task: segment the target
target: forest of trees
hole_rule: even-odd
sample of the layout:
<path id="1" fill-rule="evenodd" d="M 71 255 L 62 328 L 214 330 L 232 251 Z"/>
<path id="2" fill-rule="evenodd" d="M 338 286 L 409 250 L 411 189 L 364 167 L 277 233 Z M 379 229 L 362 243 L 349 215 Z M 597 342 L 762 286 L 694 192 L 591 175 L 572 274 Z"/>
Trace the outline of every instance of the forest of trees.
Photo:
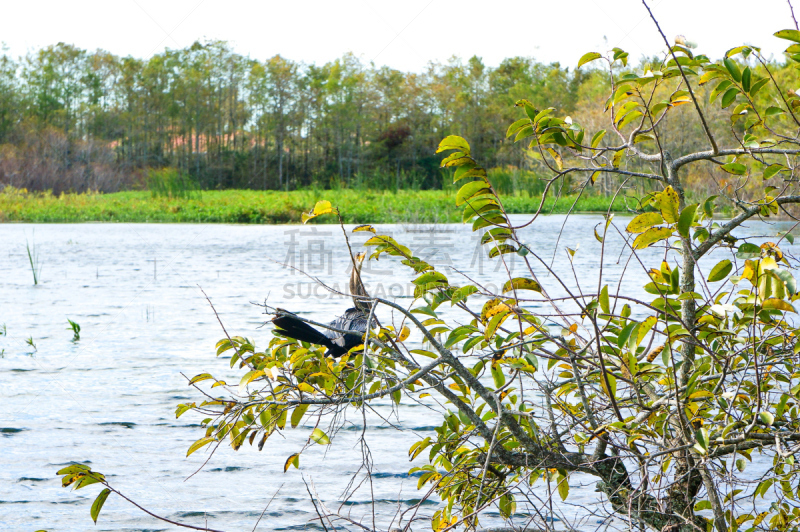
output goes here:
<path id="1" fill-rule="evenodd" d="M 147 60 L 118 57 L 103 51 L 89 52 L 61 42 L 17 60 L 4 55 L 0 60 L 0 181 L 35 190 L 113 190 L 134 186 L 147 168 L 176 167 L 204 188 L 291 189 L 306 186 L 357 185 L 366 179 L 373 186 L 439 188 L 442 184 L 434 151 L 441 137 L 456 131 L 471 138 L 478 152 L 494 165 L 519 164 L 522 152 L 503 142 L 514 99 L 556 101 L 566 109 L 573 108 L 587 77 L 556 65 L 543 65 L 526 58 L 507 59 L 498 68 L 489 69 L 477 57 L 465 62 L 455 58 L 445 64 L 431 64 L 423 74 L 404 73 L 385 67 L 367 66 L 350 54 L 322 66 L 296 63 L 277 55 L 263 62 L 238 55 L 225 42 L 213 41 L 155 55 Z"/>
<path id="2" fill-rule="evenodd" d="M 291 190 L 304 187 L 441 188 L 449 179 L 442 176 L 435 150 L 442 137 L 456 133 L 470 140 L 474 153 L 494 171 L 502 188 L 535 192 L 536 154 L 506 139 L 506 127 L 518 117 L 512 103 L 523 98 L 578 117 L 586 127 L 603 120 L 599 109 L 610 86 L 607 72 L 542 64 L 524 56 L 507 59 L 495 68 L 489 68 L 477 57 L 430 64 L 423 73 L 408 73 L 364 63 L 351 54 L 321 66 L 294 62 L 277 55 L 262 62 L 235 53 L 225 41 L 210 41 L 179 50 L 169 50 L 145 60 L 118 56 L 99 50 L 92 53 L 61 42 L 19 58 L 0 55 L 0 185 L 55 192 L 96 190 L 106 192 L 147 186 L 148 169 L 174 168 L 195 186 L 206 189 L 238 188 Z M 693 123 L 675 120 L 663 136 L 671 143 L 702 142 L 703 134 Z M 710 120 L 724 120 L 719 113 L 710 112 Z M 601 184 L 597 191 L 609 190 L 610 183 Z"/>

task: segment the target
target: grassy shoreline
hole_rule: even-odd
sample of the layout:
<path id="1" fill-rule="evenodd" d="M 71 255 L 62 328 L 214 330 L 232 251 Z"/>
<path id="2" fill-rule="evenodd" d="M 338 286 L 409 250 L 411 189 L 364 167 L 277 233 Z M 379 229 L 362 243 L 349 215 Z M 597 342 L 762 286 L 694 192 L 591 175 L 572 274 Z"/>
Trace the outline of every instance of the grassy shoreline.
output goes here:
<path id="1" fill-rule="evenodd" d="M 394 192 L 351 190 L 302 190 L 289 192 L 241 190 L 203 191 L 190 198 L 175 198 L 155 196 L 146 191 L 131 191 L 107 194 L 64 194 L 57 196 L 46 193 L 31 193 L 7 188 L 0 192 L 0 222 L 66 223 L 85 222 L 112 222 L 215 223 L 262 223 L 275 224 L 300 223 L 302 211 L 308 211 L 319 200 L 326 199 L 339 208 L 346 223 L 413 223 L 460 222 L 463 209 L 455 206 L 455 192 L 448 190 L 404 191 Z M 540 197 L 508 196 L 503 198 L 508 213 L 521 214 L 535 212 L 539 205 Z M 606 212 L 612 199 L 599 196 L 587 196 L 579 199 L 572 212 Z M 549 198 L 545 205 L 545 212 L 567 213 L 575 202 L 576 196 L 566 196 L 555 202 Z M 626 211 L 624 200 L 616 199 L 612 210 L 617 212 Z M 320 224 L 336 222 L 335 217 L 326 216 L 319 219 Z"/>

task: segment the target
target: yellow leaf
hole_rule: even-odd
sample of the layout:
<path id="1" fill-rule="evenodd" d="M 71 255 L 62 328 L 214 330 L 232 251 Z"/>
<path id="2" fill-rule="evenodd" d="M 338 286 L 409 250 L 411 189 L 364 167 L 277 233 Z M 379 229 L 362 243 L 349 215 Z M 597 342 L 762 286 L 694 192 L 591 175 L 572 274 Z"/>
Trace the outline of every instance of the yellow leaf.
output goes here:
<path id="1" fill-rule="evenodd" d="M 500 299 L 496 298 L 491 300 L 490 300 L 484 304 L 481 314 L 481 317 L 484 322 L 496 314 L 500 312 L 510 310 L 510 307 Z"/>
<path id="2" fill-rule="evenodd" d="M 664 191 L 656 195 L 655 199 L 655 203 L 661 212 L 663 218 L 666 222 L 671 224 L 677 222 L 680 214 L 679 209 L 679 198 L 677 193 L 671 186 L 667 186 Z"/>
<path id="3" fill-rule="evenodd" d="M 330 202 L 326 200 L 322 200 L 317 202 L 311 212 L 302 214 L 302 223 L 305 224 L 309 220 L 321 215 L 326 214 L 333 212 L 332 206 Z"/>
<path id="4" fill-rule="evenodd" d="M 260 370 L 254 370 L 250 371 L 243 376 L 240 382 L 239 387 L 240 393 L 245 393 L 247 385 L 254 380 L 265 375 L 264 371 Z"/>
<path id="5" fill-rule="evenodd" d="M 663 223 L 664 220 L 660 213 L 653 212 L 648 212 L 636 216 L 628 225 L 626 229 L 629 233 L 642 233 L 651 227 Z"/>
<path id="6" fill-rule="evenodd" d="M 762 303 L 762 308 L 767 309 L 772 309 L 789 312 L 796 312 L 793 306 L 789 303 L 781 299 L 775 298 L 769 298 Z"/>
<path id="7" fill-rule="evenodd" d="M 189 456 L 197 450 L 210 443 L 217 440 L 212 437 L 205 437 L 198 440 L 192 444 L 189 448 L 187 452 L 187 457 Z"/>
<path id="8" fill-rule="evenodd" d="M 370 225 L 366 224 L 364 225 L 360 225 L 352 229 L 352 232 L 357 232 L 368 231 L 373 233 L 374 235 L 377 231 Z"/>
<path id="9" fill-rule="evenodd" d="M 312 386 L 306 382 L 301 382 L 301 383 L 297 385 L 297 389 L 301 391 L 302 392 L 310 393 L 314 393 L 314 388 L 310 387 Z"/>
<path id="10" fill-rule="evenodd" d="M 397 341 L 402 342 L 406 340 L 410 335 L 410 331 L 408 327 L 407 326 L 403 326 L 401 331 L 397 339 Z"/>
<path id="11" fill-rule="evenodd" d="M 545 148 L 545 152 L 546 150 L 553 158 L 559 171 L 563 170 L 563 161 L 559 153 L 557 152 L 553 149 L 548 147 L 549 148 Z"/>
<path id="12" fill-rule="evenodd" d="M 294 464 L 295 468 L 299 468 L 299 453 L 295 453 L 290 456 L 285 463 L 284 468 L 284 472 L 286 472 L 290 466 Z"/>
<path id="13" fill-rule="evenodd" d="M 318 216 L 323 214 L 332 213 L 332 206 L 330 202 L 326 200 L 318 201 L 312 211 L 315 216 Z"/>
<path id="14" fill-rule="evenodd" d="M 321 445 L 326 445 L 330 444 L 330 440 L 326 433 L 317 427 L 312 433 L 310 437 L 311 440 Z"/>
<path id="15" fill-rule="evenodd" d="M 634 240 L 633 247 L 635 249 L 643 249 L 648 247 L 654 243 L 667 238 L 672 235 L 673 232 L 671 228 L 667 227 L 652 227 L 641 234 Z"/>
<path id="16" fill-rule="evenodd" d="M 530 290 L 538 292 L 541 292 L 541 287 L 538 282 L 528 278 L 513 278 L 505 283 L 503 287 L 503 293 L 508 292 L 514 290 Z"/>

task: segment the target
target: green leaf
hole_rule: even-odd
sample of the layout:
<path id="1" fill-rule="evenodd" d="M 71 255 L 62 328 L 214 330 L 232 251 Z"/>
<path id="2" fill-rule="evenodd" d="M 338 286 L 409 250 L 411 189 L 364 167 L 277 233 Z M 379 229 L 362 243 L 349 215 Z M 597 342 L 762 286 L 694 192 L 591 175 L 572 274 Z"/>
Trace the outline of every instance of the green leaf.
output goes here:
<path id="1" fill-rule="evenodd" d="M 539 283 L 532 279 L 526 278 L 513 278 L 505 283 L 503 287 L 503 293 L 515 290 L 530 290 L 538 292 L 543 291 Z"/>
<path id="2" fill-rule="evenodd" d="M 725 79 L 720 82 L 711 92 L 709 101 L 712 103 L 716 100 L 719 95 L 724 93 L 733 83 L 729 80 Z"/>
<path id="3" fill-rule="evenodd" d="M 788 40 L 800 43 L 800 31 L 793 29 L 784 29 L 786 30 L 781 30 L 775 33 L 774 36 L 779 38 Z"/>
<path id="4" fill-rule="evenodd" d="M 606 377 L 600 376 L 600 382 L 602 387 L 606 394 L 610 397 L 616 397 L 617 386 L 617 382 L 615 376 L 608 371 L 605 376 Z M 606 385 L 606 379 L 607 377 L 610 390 Z"/>
<path id="5" fill-rule="evenodd" d="M 741 77 L 742 87 L 745 92 L 750 92 L 751 88 L 751 71 L 750 66 L 746 67 L 742 73 L 742 79 Z"/>
<path id="6" fill-rule="evenodd" d="M 643 249 L 648 247 L 654 243 L 672 236 L 673 230 L 668 227 L 658 228 L 654 227 L 649 229 L 640 235 L 634 240 L 633 247 L 635 249 Z"/>
<path id="7" fill-rule="evenodd" d="M 736 257 L 740 259 L 751 259 L 760 256 L 761 252 L 760 247 L 754 244 L 750 243 L 743 243 L 737 250 Z"/>
<path id="8" fill-rule="evenodd" d="M 292 413 L 290 420 L 292 428 L 296 428 L 302 419 L 303 416 L 310 406 L 307 404 L 298 404 Z"/>
<path id="9" fill-rule="evenodd" d="M 187 452 L 187 457 L 199 449 L 208 444 L 212 442 L 216 441 L 214 437 L 205 437 L 198 440 L 192 444 L 189 448 Z"/>
<path id="10" fill-rule="evenodd" d="M 479 167 L 467 165 L 463 165 L 456 168 L 453 179 L 453 183 L 455 183 L 462 179 L 470 177 L 477 177 L 486 180 L 487 175 L 485 169 Z"/>
<path id="11" fill-rule="evenodd" d="M 533 135 L 535 131 L 529 123 L 528 125 L 524 126 L 518 130 L 516 135 L 513 142 L 517 142 Z"/>
<path id="12" fill-rule="evenodd" d="M 694 507 L 694 511 L 697 512 L 705 510 L 708 510 L 712 508 L 711 503 L 707 500 L 704 500 L 697 502 Z"/>
<path id="13" fill-rule="evenodd" d="M 774 416 L 772 413 L 764 411 L 759 413 L 759 419 L 765 424 L 769 426 L 772 426 L 775 420 Z"/>
<path id="14" fill-rule="evenodd" d="M 770 272 L 783 282 L 787 291 L 789 292 L 789 295 L 794 295 L 797 291 L 797 285 L 796 281 L 792 275 L 788 270 L 782 269 L 774 269 Z M 787 240 L 793 243 L 793 237 L 790 233 L 786 233 L 785 236 Z"/>
<path id="15" fill-rule="evenodd" d="M 694 222 L 695 216 L 698 207 L 697 203 L 686 207 L 681 212 L 677 226 L 679 233 L 688 239 L 690 236 L 689 230 Z"/>
<path id="16" fill-rule="evenodd" d="M 698 443 L 693 447 L 701 452 L 701 454 L 707 454 L 709 446 L 709 435 L 707 429 L 702 428 L 696 431 L 695 436 Z"/>
<path id="17" fill-rule="evenodd" d="M 524 118 L 519 120 L 518 120 L 511 124 L 507 130 L 506 137 L 508 138 L 516 133 L 525 126 L 530 126 L 531 122 L 529 118 Z"/>
<path id="18" fill-rule="evenodd" d="M 560 498 L 561 496 L 562 501 L 567 499 L 569 492 L 569 486 L 567 477 L 563 477 L 558 484 L 558 491 Z"/>
<path id="19" fill-rule="evenodd" d="M 98 495 L 93 503 L 91 507 L 90 513 L 91 517 L 95 524 L 96 524 L 101 510 L 106 500 L 111 492 L 110 488 L 104 488 Z"/>
<path id="20" fill-rule="evenodd" d="M 623 120 L 618 123 L 618 128 L 621 129 L 627 125 L 634 120 L 644 115 L 642 112 L 637 110 L 629 113 L 625 116 Z M 625 153 L 621 150 L 618 154 Z M 617 167 L 620 165 L 616 164 L 613 166 Z"/>
<path id="21" fill-rule="evenodd" d="M 326 445 L 330 444 L 330 440 L 328 436 L 325 432 L 318 428 L 315 428 L 311 435 L 310 439 L 316 443 L 322 445 Z"/>
<path id="22" fill-rule="evenodd" d="M 57 471 L 56 475 L 65 475 L 72 474 L 80 472 L 86 472 L 91 471 L 89 467 L 82 464 L 73 464 Z"/>
<path id="23" fill-rule="evenodd" d="M 417 278 L 412 281 L 416 286 L 427 286 L 431 284 L 447 284 L 448 282 L 447 278 L 442 274 L 433 270 L 428 272 L 424 273 Z"/>
<path id="24" fill-rule="evenodd" d="M 100 482 L 104 480 L 103 476 L 96 473 L 90 473 L 80 479 L 75 486 L 75 489 L 81 489 L 92 484 Z"/>
<path id="25" fill-rule="evenodd" d="M 578 63 L 577 68 L 579 68 L 585 64 L 600 58 L 603 56 L 599 53 L 595 52 L 590 52 L 583 55 L 580 59 Z"/>
<path id="26" fill-rule="evenodd" d="M 603 129 L 595 133 L 592 138 L 591 142 L 591 146 L 592 148 L 596 148 L 604 137 L 607 131 Z"/>
<path id="27" fill-rule="evenodd" d="M 736 88 L 729 88 L 725 93 L 722 98 L 721 105 L 722 108 L 726 108 L 732 104 L 739 93 L 739 90 Z"/>
<path id="28" fill-rule="evenodd" d="M 456 206 L 459 206 L 465 203 L 472 198 L 476 196 L 491 193 L 490 185 L 485 180 L 475 180 L 467 183 L 461 187 L 456 196 Z"/>
<path id="29" fill-rule="evenodd" d="M 729 58 L 724 58 L 723 63 L 733 79 L 737 82 L 740 82 L 742 79 L 742 75 L 736 62 Z"/>
<path id="30" fill-rule="evenodd" d="M 519 250 L 510 245 L 505 244 L 501 244 L 492 248 L 489 252 L 489 257 L 494 258 L 502 254 L 515 253 Z"/>
<path id="31" fill-rule="evenodd" d="M 539 112 L 528 100 L 522 100 L 525 113 L 531 121 L 535 120 L 535 119 Z"/>
<path id="32" fill-rule="evenodd" d="M 656 212 L 648 212 L 636 216 L 628 225 L 626 229 L 628 232 L 636 234 L 641 233 L 653 226 L 661 224 L 664 222 L 662 215 Z"/>
<path id="33" fill-rule="evenodd" d="M 466 299 L 468 296 L 473 294 L 478 291 L 477 287 L 470 285 L 459 288 L 459 289 L 454 292 L 451 298 L 451 306 L 456 304 Z"/>
<path id="34" fill-rule="evenodd" d="M 733 267 L 731 261 L 726 259 L 720 262 L 713 267 L 708 277 L 708 282 L 716 282 L 725 279 L 731 271 Z"/>
<path id="35" fill-rule="evenodd" d="M 505 374 L 503 372 L 501 367 L 498 365 L 491 368 L 491 372 L 494 382 L 496 388 L 501 388 L 505 384 L 506 380 Z"/>
<path id="36" fill-rule="evenodd" d="M 636 340 L 636 347 L 643 341 L 645 337 L 656 324 L 657 320 L 656 316 L 648 316 L 641 324 L 638 330 Z"/>
<path id="37" fill-rule="evenodd" d="M 440 143 L 436 153 L 451 150 L 459 150 L 468 155 L 470 154 L 470 147 L 466 140 L 459 136 L 453 135 L 444 138 Z"/>
<path id="38" fill-rule="evenodd" d="M 735 162 L 731 162 L 720 166 L 723 170 L 731 174 L 738 175 L 745 175 L 747 171 L 747 167 L 741 163 Z"/>
<path id="39" fill-rule="evenodd" d="M 608 285 L 604 285 L 599 295 L 599 303 L 602 311 L 606 314 L 610 314 L 610 305 L 608 291 Z"/>
<path id="40" fill-rule="evenodd" d="M 750 92 L 751 96 L 756 96 L 761 89 L 770 81 L 770 78 L 763 78 L 753 83 L 751 88 L 749 92 Z"/>
<path id="41" fill-rule="evenodd" d="M 770 165 L 764 169 L 763 175 L 763 179 L 766 180 L 771 178 L 778 173 L 786 169 L 787 168 L 783 165 L 776 163 Z"/>

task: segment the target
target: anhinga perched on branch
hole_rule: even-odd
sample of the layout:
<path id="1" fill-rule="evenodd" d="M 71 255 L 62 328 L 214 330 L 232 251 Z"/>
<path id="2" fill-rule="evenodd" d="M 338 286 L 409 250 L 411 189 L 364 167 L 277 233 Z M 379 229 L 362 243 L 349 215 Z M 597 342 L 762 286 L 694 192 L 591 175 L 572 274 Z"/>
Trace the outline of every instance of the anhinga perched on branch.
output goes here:
<path id="1" fill-rule="evenodd" d="M 338 330 L 352 331 L 352 333 L 344 333 L 332 330 L 319 331 L 291 314 L 282 314 L 272 319 L 280 334 L 301 341 L 323 346 L 327 348 L 326 356 L 340 357 L 353 348 L 361 344 L 367 329 L 370 306 L 367 301 L 358 297 L 368 297 L 360 275 L 365 253 L 358 253 L 355 258 L 353 270 L 350 277 L 349 287 L 355 306 L 345 311 L 343 315 L 331 322 L 329 326 Z"/>

